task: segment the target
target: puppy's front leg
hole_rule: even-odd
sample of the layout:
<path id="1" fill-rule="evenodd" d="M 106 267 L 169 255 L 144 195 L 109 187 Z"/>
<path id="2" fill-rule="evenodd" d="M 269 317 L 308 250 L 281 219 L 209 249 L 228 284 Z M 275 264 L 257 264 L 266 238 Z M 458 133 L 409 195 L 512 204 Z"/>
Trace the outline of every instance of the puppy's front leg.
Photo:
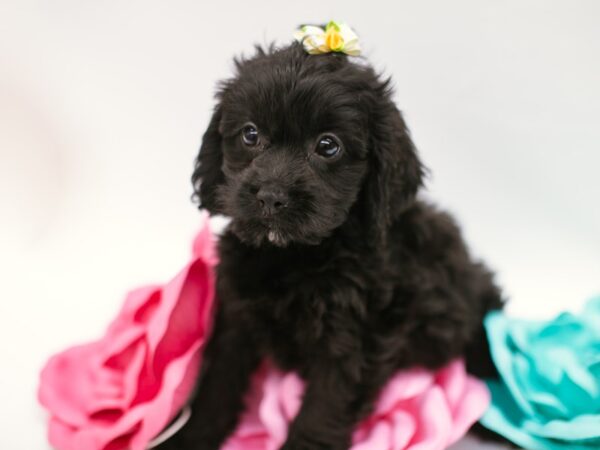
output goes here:
<path id="1" fill-rule="evenodd" d="M 159 446 L 157 450 L 217 450 L 235 427 L 244 407 L 243 399 L 252 375 L 261 359 L 251 336 L 242 324 L 227 317 L 223 307 L 217 313 L 213 331 L 207 345 L 197 391 L 191 404 L 192 414 L 187 424 L 172 438 Z"/>
<path id="2" fill-rule="evenodd" d="M 287 440 L 281 450 L 344 450 L 349 448 L 353 429 L 358 418 L 356 401 L 358 397 L 357 392 L 359 388 L 357 381 L 344 370 L 344 365 L 333 360 L 319 362 L 309 376 L 305 393 L 300 411 L 289 429 Z"/>

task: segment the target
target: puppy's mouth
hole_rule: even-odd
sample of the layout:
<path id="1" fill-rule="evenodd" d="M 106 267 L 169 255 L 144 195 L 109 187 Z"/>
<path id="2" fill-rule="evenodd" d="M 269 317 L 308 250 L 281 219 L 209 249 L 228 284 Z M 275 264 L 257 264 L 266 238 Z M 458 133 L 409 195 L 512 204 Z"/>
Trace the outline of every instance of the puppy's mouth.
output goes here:
<path id="1" fill-rule="evenodd" d="M 270 245 L 282 248 L 289 246 L 294 239 L 292 231 L 286 231 L 284 225 L 274 220 L 265 220 L 254 217 L 237 217 L 231 216 L 230 229 L 243 241 L 249 243 L 257 247 L 264 245 Z"/>
<path id="2" fill-rule="evenodd" d="M 262 232 L 262 241 L 267 242 L 275 246 L 282 247 L 286 247 L 292 241 L 292 237 L 290 231 L 286 229 L 289 225 L 282 215 L 268 216 L 261 215 L 261 217 L 256 219 L 258 222 Z"/>
<path id="3" fill-rule="evenodd" d="M 274 227 L 269 227 L 266 236 L 267 240 L 272 244 L 279 247 L 286 247 L 289 241 L 286 237 L 281 231 Z"/>

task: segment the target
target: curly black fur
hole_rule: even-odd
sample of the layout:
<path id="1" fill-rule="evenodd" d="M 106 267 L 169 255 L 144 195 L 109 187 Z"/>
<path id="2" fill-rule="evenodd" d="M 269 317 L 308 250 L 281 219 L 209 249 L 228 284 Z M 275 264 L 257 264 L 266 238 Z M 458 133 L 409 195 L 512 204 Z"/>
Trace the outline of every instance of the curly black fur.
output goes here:
<path id="1" fill-rule="evenodd" d="M 381 387 L 396 370 L 417 365 L 435 369 L 464 354 L 470 371 L 480 376 L 493 374 L 481 320 L 489 310 L 502 307 L 501 295 L 487 268 L 472 259 L 451 216 L 416 198 L 425 172 L 401 115 L 391 98 L 390 82 L 377 75 L 371 67 L 340 54 L 308 56 L 298 43 L 281 49 L 258 50 L 254 57 L 236 61 L 237 76 L 223 83 L 217 95 L 218 104 L 204 138 L 192 179 L 203 208 L 233 217 L 219 245 L 221 262 L 218 268 L 218 309 L 194 403 L 192 420 L 163 448 L 216 449 L 236 426 L 251 374 L 266 356 L 284 370 L 296 370 L 308 383 L 300 413 L 292 425 L 284 449 L 348 449 L 353 426 L 368 412 Z M 316 141 L 324 132 L 338 137 L 342 153 L 328 160 L 314 153 Z M 283 194 L 284 205 L 273 214 L 264 213 L 256 194 L 267 187 Z M 251 148 L 244 144 L 239 133 L 251 121 L 259 131 L 259 143 Z"/>

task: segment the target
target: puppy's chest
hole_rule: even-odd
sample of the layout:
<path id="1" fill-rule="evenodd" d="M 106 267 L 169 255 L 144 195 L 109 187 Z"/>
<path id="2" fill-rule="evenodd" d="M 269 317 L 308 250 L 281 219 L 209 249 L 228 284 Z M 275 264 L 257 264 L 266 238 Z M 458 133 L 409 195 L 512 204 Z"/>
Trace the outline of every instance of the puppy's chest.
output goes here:
<path id="1" fill-rule="evenodd" d="M 277 365 L 284 369 L 304 370 L 316 354 L 321 351 L 323 342 L 332 331 L 331 320 L 334 316 L 339 319 L 341 305 L 334 303 L 334 292 L 340 289 L 340 268 L 330 268 L 326 271 L 321 267 L 278 266 L 274 264 L 265 271 L 248 276 L 252 270 L 248 269 L 243 279 L 238 278 L 236 284 L 240 305 L 263 352 L 274 360 Z M 348 309 L 345 313 L 352 314 Z"/>
<path id="2" fill-rule="evenodd" d="M 301 282 L 290 283 L 282 282 L 271 282 L 269 286 L 264 286 L 264 290 L 260 295 L 247 299 L 251 306 L 252 322 L 256 325 L 254 330 L 263 349 L 268 354 L 281 366 L 285 368 L 297 368 L 307 363 L 317 350 L 319 343 L 327 331 L 327 323 L 328 317 L 331 313 L 331 307 L 322 291 L 324 287 L 313 280 L 305 280 Z"/>

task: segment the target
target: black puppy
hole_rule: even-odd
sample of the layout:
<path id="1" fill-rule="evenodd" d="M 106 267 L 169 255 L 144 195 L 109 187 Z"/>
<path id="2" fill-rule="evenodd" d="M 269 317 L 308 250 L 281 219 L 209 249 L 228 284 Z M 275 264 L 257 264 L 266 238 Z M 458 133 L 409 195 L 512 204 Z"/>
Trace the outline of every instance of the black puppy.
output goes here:
<path id="1" fill-rule="evenodd" d="M 217 287 L 218 305 L 213 333 L 208 343 L 190 422 L 164 447 L 185 450 L 217 449 L 236 425 L 251 375 L 263 358 L 270 358 L 279 368 L 296 371 L 308 382 L 301 409 L 291 427 L 284 449 L 348 449 L 354 425 L 369 411 L 381 387 L 399 369 L 415 366 L 437 368 L 464 354 L 470 371 L 482 376 L 493 373 L 481 320 L 489 310 L 503 307 L 501 296 L 488 270 L 470 257 L 453 218 L 416 198 L 425 173 L 400 112 L 391 99 L 390 81 L 381 79 L 372 68 L 342 54 L 308 55 L 298 43 L 279 49 L 258 50 L 253 58 L 236 61 L 237 75 L 220 86 L 218 104 L 204 137 L 192 179 L 203 208 L 233 218 L 221 240 Z"/>

